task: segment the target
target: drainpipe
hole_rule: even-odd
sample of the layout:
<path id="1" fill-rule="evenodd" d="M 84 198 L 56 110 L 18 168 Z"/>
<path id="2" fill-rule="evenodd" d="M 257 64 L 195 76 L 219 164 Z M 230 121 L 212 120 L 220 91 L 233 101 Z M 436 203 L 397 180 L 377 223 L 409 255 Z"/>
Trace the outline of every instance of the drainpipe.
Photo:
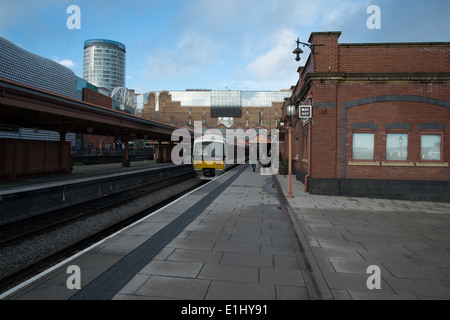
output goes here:
<path id="1" fill-rule="evenodd" d="M 311 175 L 311 140 L 312 124 L 312 120 L 311 118 L 309 122 L 308 135 L 308 153 L 309 157 L 308 162 L 308 170 L 307 175 L 305 178 L 305 192 L 308 192 L 308 181 Z"/>
<path id="2" fill-rule="evenodd" d="M 311 117 L 309 121 L 308 132 L 308 153 L 309 157 L 308 162 L 308 170 L 307 174 L 305 178 L 305 192 L 308 192 L 308 182 L 311 175 L 311 162 L 312 154 L 311 150 L 312 150 L 311 144 L 312 138 L 311 139 L 312 131 L 312 124 L 313 120 Z M 311 92 L 308 96 L 310 105 L 312 106 L 312 95 Z"/>

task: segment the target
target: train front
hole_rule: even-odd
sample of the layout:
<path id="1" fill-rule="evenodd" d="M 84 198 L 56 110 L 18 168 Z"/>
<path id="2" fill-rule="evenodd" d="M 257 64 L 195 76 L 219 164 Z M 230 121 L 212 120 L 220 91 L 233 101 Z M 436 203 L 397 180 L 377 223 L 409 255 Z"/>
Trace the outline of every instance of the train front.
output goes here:
<path id="1" fill-rule="evenodd" d="M 194 168 L 200 178 L 204 180 L 211 180 L 215 177 L 221 175 L 225 170 L 225 139 L 218 135 L 206 135 L 195 140 L 193 151 L 193 160 Z"/>

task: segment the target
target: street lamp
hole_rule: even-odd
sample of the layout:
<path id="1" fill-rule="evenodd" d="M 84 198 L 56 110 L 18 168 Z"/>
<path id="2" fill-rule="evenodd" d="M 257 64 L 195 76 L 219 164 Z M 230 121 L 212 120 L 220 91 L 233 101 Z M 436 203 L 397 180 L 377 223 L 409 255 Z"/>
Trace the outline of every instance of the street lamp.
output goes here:
<path id="1" fill-rule="evenodd" d="M 292 152 L 291 148 L 292 148 L 291 144 L 292 128 L 292 119 L 291 121 L 292 116 L 294 116 L 296 110 L 296 106 L 291 100 L 288 105 L 286 107 L 286 114 L 289 120 L 288 133 L 288 186 L 288 191 L 287 198 L 295 198 L 292 194 Z"/>
<path id="2" fill-rule="evenodd" d="M 300 55 L 300 54 L 304 53 L 302 52 L 304 51 L 299 48 L 299 44 L 298 42 L 297 47 L 293 52 L 293 54 L 297 55 L 296 56 L 296 59 L 294 60 L 299 61 L 301 60 Z"/>
<path id="3" fill-rule="evenodd" d="M 299 38 L 297 38 L 296 43 L 297 43 L 297 47 L 293 52 L 296 56 L 295 60 L 297 61 L 301 61 L 300 54 L 304 53 L 302 52 L 304 51 L 300 49 L 299 45 L 302 44 L 304 48 L 306 46 L 311 50 L 311 54 L 315 55 L 314 48 L 315 45 L 313 45 L 308 43 L 304 43 L 299 41 Z"/>
<path id="4" fill-rule="evenodd" d="M 400 136 L 398 140 L 400 148 L 400 150 L 399 155 L 401 161 L 402 158 L 402 149 L 403 139 L 401 135 Z"/>

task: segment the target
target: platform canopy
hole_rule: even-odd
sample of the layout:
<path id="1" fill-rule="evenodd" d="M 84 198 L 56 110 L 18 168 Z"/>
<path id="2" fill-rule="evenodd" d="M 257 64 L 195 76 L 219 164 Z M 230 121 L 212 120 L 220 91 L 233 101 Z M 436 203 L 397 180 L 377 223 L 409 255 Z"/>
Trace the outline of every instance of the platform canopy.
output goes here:
<path id="1" fill-rule="evenodd" d="M 170 141 L 172 132 L 178 128 L 155 121 L 148 120 L 79 100 L 6 79 L 0 78 L 0 125 L 3 129 L 16 127 L 33 128 L 58 131 L 60 133 L 80 133 L 119 137 L 128 137 L 136 139 L 146 139 L 160 141 Z"/>

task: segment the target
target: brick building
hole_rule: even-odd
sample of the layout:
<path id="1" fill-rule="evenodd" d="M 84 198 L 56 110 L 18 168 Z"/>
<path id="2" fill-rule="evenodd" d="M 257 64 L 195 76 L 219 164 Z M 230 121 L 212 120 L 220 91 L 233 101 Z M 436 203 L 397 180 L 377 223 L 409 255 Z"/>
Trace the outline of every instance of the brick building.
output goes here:
<path id="1" fill-rule="evenodd" d="M 450 201 L 450 43 L 383 43 L 343 44 L 338 43 L 340 32 L 313 32 L 308 42 L 313 45 L 314 51 L 304 66 L 299 68 L 299 81 L 293 90 L 292 101 L 297 105 L 313 105 L 313 120 L 305 122 L 293 116 L 292 146 L 296 178 L 304 182 L 309 193 L 316 194 L 380 197 L 401 199 Z M 282 157 L 287 160 L 287 148 L 284 148 Z"/>
<path id="2" fill-rule="evenodd" d="M 136 99 L 141 101 L 141 105 L 138 105 L 138 109 L 142 110 L 140 115 L 145 118 L 158 121 L 176 126 L 181 126 L 184 124 L 194 125 L 195 120 L 212 127 L 222 124 L 227 127 L 240 126 L 246 128 L 250 128 L 259 125 L 269 129 L 276 129 L 282 116 L 282 108 L 284 99 L 292 94 L 290 90 L 274 91 L 233 91 L 229 90 L 225 91 L 203 90 L 187 90 L 185 91 L 171 91 L 149 92 Z"/>

